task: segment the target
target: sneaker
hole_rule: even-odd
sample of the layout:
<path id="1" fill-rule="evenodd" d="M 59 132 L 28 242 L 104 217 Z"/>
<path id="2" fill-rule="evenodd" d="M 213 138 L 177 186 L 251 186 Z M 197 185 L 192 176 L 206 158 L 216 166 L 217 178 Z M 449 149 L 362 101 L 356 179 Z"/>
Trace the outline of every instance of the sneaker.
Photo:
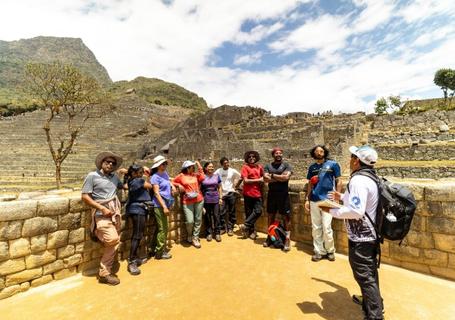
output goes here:
<path id="1" fill-rule="evenodd" d="M 210 233 L 209 235 L 206 236 L 206 240 L 209 242 L 212 241 L 213 237 Z"/>
<path id="2" fill-rule="evenodd" d="M 256 231 L 253 231 L 249 236 L 250 239 L 252 240 L 256 240 L 257 236 L 257 235 Z"/>
<path id="3" fill-rule="evenodd" d="M 172 257 L 172 256 L 169 252 L 165 251 L 161 253 L 158 253 L 155 257 L 155 259 L 159 259 L 157 260 L 164 259 L 171 259 Z"/>
<path id="4" fill-rule="evenodd" d="M 233 230 L 231 229 L 229 229 L 227 233 L 229 235 L 227 236 L 231 236 L 230 237 L 234 235 Z"/>
<path id="5" fill-rule="evenodd" d="M 269 247 L 269 245 L 268 241 L 264 241 L 266 242 L 263 242 L 263 247 L 265 248 Z"/>
<path id="6" fill-rule="evenodd" d="M 335 257 L 334 253 L 329 253 L 328 252 L 327 257 L 328 260 L 333 262 L 334 260 L 335 262 Z"/>
<path id="7" fill-rule="evenodd" d="M 99 283 L 106 284 L 114 286 L 119 284 L 120 282 L 120 280 L 116 277 L 112 275 L 108 275 L 103 277 L 100 276 L 98 279 Z"/>
<path id="8" fill-rule="evenodd" d="M 317 253 L 313 255 L 311 259 L 313 262 L 317 262 L 321 260 L 323 258 L 321 254 Z"/>
<path id="9" fill-rule="evenodd" d="M 193 238 L 192 241 L 192 245 L 197 248 L 199 248 L 197 249 L 201 248 L 201 246 L 200 242 L 198 238 Z"/>
<path id="10" fill-rule="evenodd" d="M 220 233 L 221 235 L 226 233 L 226 229 L 222 228 L 221 227 Z"/>
<path id="11" fill-rule="evenodd" d="M 215 239 L 217 242 L 221 242 L 222 241 L 220 233 L 219 235 L 218 233 L 215 237 Z"/>
<path id="12" fill-rule="evenodd" d="M 132 275 L 139 275 L 141 272 L 139 268 L 138 267 L 137 263 L 135 261 L 133 262 L 128 263 L 128 267 L 127 268 L 128 272 Z"/>
<path id="13" fill-rule="evenodd" d="M 285 243 L 283 249 L 283 251 L 287 252 L 290 251 L 290 239 L 288 238 L 286 238 Z"/>

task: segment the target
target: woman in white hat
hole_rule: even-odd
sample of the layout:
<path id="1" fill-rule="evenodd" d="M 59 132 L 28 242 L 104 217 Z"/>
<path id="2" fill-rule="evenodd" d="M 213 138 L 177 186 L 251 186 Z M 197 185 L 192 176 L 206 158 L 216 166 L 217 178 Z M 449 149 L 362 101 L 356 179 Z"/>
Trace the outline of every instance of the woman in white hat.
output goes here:
<path id="1" fill-rule="evenodd" d="M 155 259 L 169 259 L 173 257 L 168 251 L 166 247 L 166 242 L 168 230 L 168 222 L 167 217 L 174 202 L 172 195 L 176 193 L 176 189 L 170 181 L 170 178 L 166 170 L 168 162 L 163 156 L 159 155 L 153 159 L 151 182 L 154 195 L 152 200 L 154 208 L 154 214 L 156 222 L 156 227 L 151 244 L 151 255 L 155 255 Z"/>
<path id="2" fill-rule="evenodd" d="M 187 241 L 197 248 L 201 247 L 199 236 L 202 218 L 203 200 L 203 196 L 200 189 L 200 183 L 204 180 L 205 176 L 202 167 L 198 161 L 194 162 L 187 159 L 182 166 L 181 173 L 175 177 L 173 183 L 180 188 L 184 189 L 183 200 L 182 198 L 183 206 L 183 210 L 185 215 L 187 235 Z M 197 174 L 195 171 L 195 164 L 198 168 Z"/>

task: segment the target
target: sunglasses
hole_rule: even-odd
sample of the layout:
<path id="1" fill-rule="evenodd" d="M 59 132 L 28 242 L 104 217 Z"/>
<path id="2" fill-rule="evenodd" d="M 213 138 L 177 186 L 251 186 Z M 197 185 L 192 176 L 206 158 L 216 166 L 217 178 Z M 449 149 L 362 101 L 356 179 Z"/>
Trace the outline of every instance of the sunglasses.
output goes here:
<path id="1" fill-rule="evenodd" d="M 113 166 L 117 165 L 116 164 L 116 161 L 105 160 L 104 162 Z"/>

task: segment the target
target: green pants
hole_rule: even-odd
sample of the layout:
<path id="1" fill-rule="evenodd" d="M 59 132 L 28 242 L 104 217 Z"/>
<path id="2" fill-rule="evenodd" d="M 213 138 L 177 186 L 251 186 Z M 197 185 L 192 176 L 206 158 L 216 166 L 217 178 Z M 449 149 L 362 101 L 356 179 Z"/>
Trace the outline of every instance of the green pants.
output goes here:
<path id="1" fill-rule="evenodd" d="M 199 237 L 202 219 L 202 212 L 204 201 L 199 202 L 190 204 L 183 204 L 183 209 L 185 217 L 186 222 L 187 236 L 191 236 L 197 238 Z"/>
<path id="2" fill-rule="evenodd" d="M 168 222 L 167 217 L 164 213 L 163 208 L 159 207 L 154 207 L 154 214 L 156 222 L 156 226 L 154 235 L 152 239 L 152 250 L 156 253 L 162 253 L 166 248 L 166 242 L 168 230 Z"/>

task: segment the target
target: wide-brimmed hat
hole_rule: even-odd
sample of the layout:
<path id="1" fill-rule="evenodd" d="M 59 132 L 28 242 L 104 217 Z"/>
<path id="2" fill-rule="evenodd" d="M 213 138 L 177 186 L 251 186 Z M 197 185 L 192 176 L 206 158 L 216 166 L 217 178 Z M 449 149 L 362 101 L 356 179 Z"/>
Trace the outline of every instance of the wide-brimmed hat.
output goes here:
<path id="1" fill-rule="evenodd" d="M 352 145 L 349 149 L 350 153 L 356 156 L 359 160 L 367 165 L 371 166 L 375 164 L 376 163 L 378 159 L 378 155 L 375 149 L 367 145 L 364 145 L 359 147 L 353 146 Z"/>
<path id="2" fill-rule="evenodd" d="M 167 160 L 164 156 L 160 155 L 156 156 L 153 160 L 153 164 L 151 168 L 153 169 L 158 167 L 162 164 L 166 162 L 167 162 Z"/>
<path id="3" fill-rule="evenodd" d="M 255 163 L 259 161 L 260 159 L 259 153 L 256 151 L 247 151 L 244 155 L 244 159 L 247 164 L 248 162 L 248 157 L 251 153 L 252 154 L 254 155 L 256 159 Z"/>
<path id="4" fill-rule="evenodd" d="M 192 161 L 188 160 L 186 160 L 182 165 L 181 169 L 183 170 L 184 169 L 195 165 L 196 163 Z"/>
<path id="5" fill-rule="evenodd" d="M 115 159 L 116 163 L 116 165 L 112 167 L 114 171 L 118 169 L 122 163 L 123 161 L 122 157 L 109 151 L 106 151 L 99 154 L 98 154 L 95 160 L 95 163 L 98 170 L 101 170 L 103 160 L 110 157 L 111 158 Z"/>

